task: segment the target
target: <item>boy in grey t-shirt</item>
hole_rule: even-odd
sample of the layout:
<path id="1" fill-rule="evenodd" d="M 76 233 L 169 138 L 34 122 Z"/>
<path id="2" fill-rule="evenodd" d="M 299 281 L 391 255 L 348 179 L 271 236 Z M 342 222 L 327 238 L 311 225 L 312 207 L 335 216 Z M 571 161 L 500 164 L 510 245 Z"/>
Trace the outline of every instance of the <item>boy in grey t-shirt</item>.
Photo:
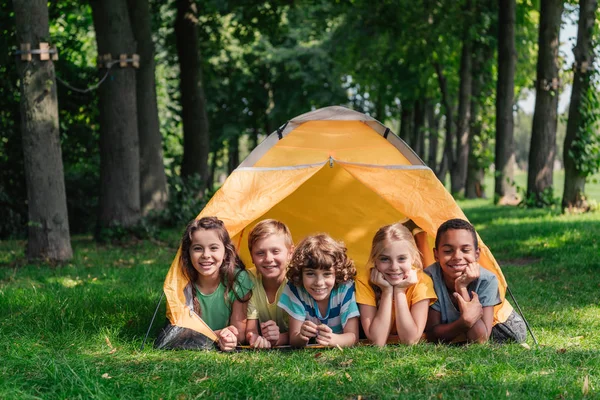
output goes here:
<path id="1" fill-rule="evenodd" d="M 526 327 L 520 316 L 513 311 L 506 322 L 493 325 L 494 306 L 501 303 L 496 275 L 478 266 L 479 251 L 476 233 L 474 227 L 466 221 L 459 219 L 452 219 L 441 225 L 437 232 L 434 253 L 437 262 L 424 270 L 432 279 L 438 300 L 431 306 L 425 331 L 428 340 L 438 342 L 486 342 L 492 336 L 495 341 L 502 342 L 510 340 L 521 342 L 526 340 Z"/>

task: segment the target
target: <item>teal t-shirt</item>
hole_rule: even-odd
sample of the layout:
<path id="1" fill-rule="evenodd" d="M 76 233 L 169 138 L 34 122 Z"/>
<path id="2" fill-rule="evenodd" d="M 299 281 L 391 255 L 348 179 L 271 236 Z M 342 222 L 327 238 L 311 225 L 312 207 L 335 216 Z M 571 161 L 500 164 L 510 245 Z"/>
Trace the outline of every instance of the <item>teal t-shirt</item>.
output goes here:
<path id="1" fill-rule="evenodd" d="M 232 290 L 228 293 L 226 302 L 224 295 L 225 291 L 224 283 L 220 283 L 216 290 L 212 293 L 207 295 L 203 294 L 196 288 L 196 295 L 200 304 L 201 312 L 201 317 L 208 325 L 212 330 L 219 330 L 229 325 L 229 321 L 233 302 L 237 299 Z M 252 289 L 253 284 L 246 270 L 244 270 L 237 274 L 236 280 L 234 284 L 234 290 L 239 298 L 243 298 Z"/>

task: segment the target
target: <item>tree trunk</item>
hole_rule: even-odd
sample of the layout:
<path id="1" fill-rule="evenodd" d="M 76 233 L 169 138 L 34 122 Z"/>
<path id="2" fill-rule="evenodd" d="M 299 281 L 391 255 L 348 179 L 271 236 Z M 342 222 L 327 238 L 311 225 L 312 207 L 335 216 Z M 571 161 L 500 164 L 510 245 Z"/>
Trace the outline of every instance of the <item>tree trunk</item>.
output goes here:
<path id="1" fill-rule="evenodd" d="M 40 55 L 33 54 L 29 62 L 17 58 L 17 67 L 21 82 L 21 124 L 28 206 L 28 232 L 27 255 L 28 259 L 45 259 L 55 261 L 64 261 L 72 258 L 62 157 L 60 142 L 58 109 L 54 63 L 50 60 L 44 61 L 40 60 Z M 13 2 L 16 22 L 17 44 L 29 43 L 32 49 L 39 49 L 39 42 L 48 42 L 49 28 L 47 2 L 43 0 L 21 1 Z"/>
<path id="2" fill-rule="evenodd" d="M 428 128 L 428 137 L 429 141 L 428 150 L 428 159 L 427 163 L 430 168 L 434 171 L 436 170 L 437 155 L 438 149 L 438 132 L 439 122 L 435 115 L 435 106 L 432 102 L 428 102 L 426 108 L 426 112 Z"/>
<path id="3" fill-rule="evenodd" d="M 425 128 L 425 108 L 423 100 L 416 100 L 415 105 L 413 119 L 412 135 L 413 139 L 411 141 L 413 149 L 422 160 L 424 157 L 424 150 Z"/>
<path id="4" fill-rule="evenodd" d="M 535 202 L 539 206 L 547 205 L 547 200 L 544 196 L 545 191 L 553 189 L 553 167 L 556 150 L 556 139 L 558 92 L 558 60 L 559 38 L 563 0 L 541 0 L 541 6 L 539 30 L 536 94 L 536 99 L 529 156 L 529 163 L 527 197 Z"/>
<path id="5" fill-rule="evenodd" d="M 482 98 L 482 92 L 484 75 L 482 69 L 483 59 L 485 49 L 478 45 L 473 53 L 473 75 L 472 89 L 470 102 L 471 118 L 470 116 L 468 144 L 470 151 L 468 157 L 468 163 L 465 190 L 465 197 L 471 199 L 484 197 L 483 186 L 483 182 L 484 172 L 480 165 L 479 161 L 474 152 L 475 146 L 474 146 L 476 138 L 480 138 L 482 131 L 481 107 L 480 102 Z"/>
<path id="6" fill-rule="evenodd" d="M 401 112 L 401 121 L 399 137 L 402 139 L 411 147 L 411 135 L 413 115 L 413 104 L 411 104 L 407 101 L 403 101 L 401 104 L 402 109 Z"/>
<path id="7" fill-rule="evenodd" d="M 233 137 L 228 140 L 228 174 L 230 174 L 237 168 L 240 163 L 239 150 L 239 137 Z"/>
<path id="8" fill-rule="evenodd" d="M 180 85 L 182 112 L 183 134 L 184 138 L 183 143 L 184 151 L 181 169 L 181 176 L 185 178 L 199 173 L 205 185 L 208 180 L 209 171 L 208 164 L 208 156 L 210 148 L 208 119 L 206 107 L 206 102 L 202 79 L 201 66 L 201 57 L 199 51 L 197 9 L 194 0 L 177 0 L 177 16 L 175 24 L 176 43 L 180 67 Z"/>
<path id="9" fill-rule="evenodd" d="M 99 86 L 100 154 L 100 174 L 101 184 L 99 204 L 98 229 L 115 225 L 129 227 L 137 224 L 141 216 L 140 210 L 139 143 L 137 117 L 135 69 L 130 66 L 121 68 L 118 63 L 110 68 L 110 77 Z M 111 54 L 112 59 L 118 59 L 120 54 L 126 54 L 128 58 L 135 53 L 135 45 L 126 2 L 122 0 L 91 0 L 93 18 L 99 55 Z M 102 69 L 99 74 L 104 74 L 106 70 Z"/>
<path id="10" fill-rule="evenodd" d="M 470 105 L 471 105 L 472 77 L 472 43 L 465 32 L 461 56 L 459 98 L 459 102 L 457 128 L 456 155 L 456 161 L 451 166 L 451 194 L 460 196 L 464 195 L 467 173 L 469 150 L 469 130 L 471 114 Z"/>
<path id="11" fill-rule="evenodd" d="M 562 204 L 563 208 L 572 208 L 585 210 L 589 207 L 584 195 L 586 175 L 577 169 L 575 160 L 570 153 L 573 142 L 579 138 L 579 130 L 583 123 L 581 112 L 583 99 L 590 88 L 590 73 L 594 64 L 593 31 L 598 3 L 597 0 L 580 0 L 580 4 L 577 40 L 577 44 L 573 50 L 575 62 L 575 67 L 565 142 L 564 143 L 563 157 L 565 165 L 565 178 Z"/>
<path id="12" fill-rule="evenodd" d="M 518 200 L 514 183 L 514 175 L 516 163 L 514 136 L 513 108 L 514 102 L 514 83 L 516 60 L 515 33 L 516 7 L 516 0 L 499 0 L 498 43 L 498 72 L 496 106 L 495 184 L 494 201 L 498 204 L 514 204 Z"/>
<path id="13" fill-rule="evenodd" d="M 131 22 L 137 45 L 137 51 L 140 57 L 140 67 L 136 73 L 136 86 L 137 116 L 140 152 L 140 204 L 142 212 L 145 216 L 151 210 L 162 210 L 166 207 L 167 199 L 167 181 L 163 162 L 162 139 L 159 122 L 157 105 L 155 76 L 154 45 L 152 39 L 151 19 L 148 0 L 128 0 Z"/>
<path id="14" fill-rule="evenodd" d="M 446 79 L 441 66 L 439 63 L 435 63 L 434 66 L 437 75 L 441 93 L 442 95 L 442 104 L 444 105 L 445 113 L 445 129 L 446 131 L 445 136 L 444 153 L 438 169 L 436 175 L 441 182 L 445 184 L 446 175 L 450 166 L 454 164 L 453 145 L 453 141 L 454 137 L 453 132 L 453 116 L 452 107 L 449 98 Z"/>

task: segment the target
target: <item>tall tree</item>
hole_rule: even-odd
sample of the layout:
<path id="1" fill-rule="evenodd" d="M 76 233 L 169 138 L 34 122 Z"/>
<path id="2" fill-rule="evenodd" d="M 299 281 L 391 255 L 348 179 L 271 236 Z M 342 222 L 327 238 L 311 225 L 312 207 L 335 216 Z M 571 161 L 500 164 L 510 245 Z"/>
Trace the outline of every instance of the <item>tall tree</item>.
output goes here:
<path id="1" fill-rule="evenodd" d="M 141 215 L 140 209 L 139 146 L 136 98 L 136 70 L 130 66 L 121 68 L 118 63 L 110 68 L 110 79 L 106 79 L 99 87 L 100 131 L 100 174 L 101 186 L 99 204 L 98 229 L 115 225 L 127 227 L 137 224 Z M 122 0 L 91 0 L 92 11 L 99 56 L 109 54 L 112 59 L 118 60 L 122 53 L 130 57 L 135 53 L 135 43 L 126 2 Z M 104 74 L 106 69 L 101 69 L 99 74 Z"/>
<path id="2" fill-rule="evenodd" d="M 460 71 L 459 104 L 457 119 L 456 153 L 454 162 L 451 168 L 451 192 L 455 195 L 464 195 L 465 186 L 466 182 L 469 150 L 469 133 L 471 113 L 472 72 L 472 41 L 469 34 L 470 25 L 467 18 L 465 21 L 465 30 L 462 49 Z"/>
<path id="3" fill-rule="evenodd" d="M 541 0 L 538 46 L 538 56 L 536 76 L 536 99 L 533 122 L 529 160 L 527 196 L 536 206 L 544 206 L 547 202 L 547 193 L 553 189 L 553 166 L 555 158 L 559 77 L 558 76 L 558 59 L 559 37 L 563 4 L 563 0 Z"/>
<path id="4" fill-rule="evenodd" d="M 136 73 L 137 120 L 138 124 L 140 160 L 140 204 L 143 215 L 152 210 L 161 210 L 165 208 L 167 200 L 167 183 L 163 160 L 162 141 L 158 116 L 155 75 L 154 44 L 152 39 L 151 18 L 148 0 L 128 0 L 129 10 L 133 32 L 137 43 L 137 51 L 140 57 L 140 66 Z"/>
<path id="5" fill-rule="evenodd" d="M 428 150 L 427 163 L 430 168 L 435 172 L 437 163 L 436 163 L 438 148 L 438 131 L 439 123 L 438 118 L 435 113 L 435 104 L 431 101 L 426 104 L 426 111 L 428 130 Z"/>
<path id="6" fill-rule="evenodd" d="M 31 259 L 47 259 L 61 261 L 70 259 L 72 255 L 63 170 L 62 154 L 60 144 L 58 109 L 54 65 L 52 60 L 40 60 L 44 55 L 31 55 L 31 61 L 16 60 L 21 82 L 21 123 L 28 205 L 28 233 L 27 256 Z M 13 1 L 16 21 L 17 41 L 21 44 L 28 43 L 32 49 L 41 48 L 40 42 L 48 43 L 49 29 L 47 2 L 43 0 Z"/>
<path id="7" fill-rule="evenodd" d="M 514 86 L 516 57 L 515 36 L 516 0 L 498 0 L 499 9 L 498 34 L 498 71 L 496 101 L 496 112 L 495 181 L 494 201 L 498 204 L 513 204 L 516 198 L 516 189 L 513 183 L 516 161 L 515 157 L 513 109 L 514 101 Z"/>
<path id="8" fill-rule="evenodd" d="M 181 176 L 185 178 L 199 173 L 205 185 L 209 178 L 208 157 L 210 147 L 209 128 L 202 74 L 198 35 L 198 18 L 196 5 L 193 0 L 177 0 L 177 15 L 175 25 L 176 44 L 180 68 L 180 84 L 183 130 L 183 157 L 181 169 Z"/>
<path id="9" fill-rule="evenodd" d="M 584 196 L 586 176 L 588 172 L 579 163 L 583 162 L 581 154 L 576 154 L 583 149 L 576 145 L 576 141 L 584 141 L 582 136 L 590 135 L 589 130 L 595 128 L 593 121 L 589 121 L 591 115 L 584 115 L 589 107 L 598 107 L 598 104 L 587 104 L 589 91 L 594 90 L 590 81 L 595 55 L 594 51 L 593 34 L 598 4 L 598 0 L 580 0 L 579 7 L 579 16 L 577 42 L 573 50 L 574 56 L 574 74 L 566 136 L 564 144 L 563 155 L 565 166 L 565 178 L 562 204 L 562 208 L 575 208 L 584 209 L 588 206 Z M 596 93 L 592 93 L 592 96 L 598 97 Z"/>

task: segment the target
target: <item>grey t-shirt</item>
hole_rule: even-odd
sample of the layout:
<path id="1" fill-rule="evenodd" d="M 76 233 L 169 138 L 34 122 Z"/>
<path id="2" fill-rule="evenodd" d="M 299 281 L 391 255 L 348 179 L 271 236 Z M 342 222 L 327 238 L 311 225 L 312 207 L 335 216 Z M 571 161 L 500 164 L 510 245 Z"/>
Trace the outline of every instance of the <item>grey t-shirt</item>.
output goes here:
<path id="1" fill-rule="evenodd" d="M 441 324 L 447 324 L 453 322 L 460 318 L 460 312 L 452 302 L 451 296 L 444 282 L 441 267 L 437 262 L 423 270 L 432 278 L 434 289 L 438 298 L 431 306 L 432 309 L 441 312 Z M 480 277 L 476 280 L 470 283 L 467 288 L 469 293 L 476 292 L 482 307 L 490 306 L 494 306 L 501 303 L 498 286 L 498 281 L 495 275 L 481 266 L 480 271 Z"/>

